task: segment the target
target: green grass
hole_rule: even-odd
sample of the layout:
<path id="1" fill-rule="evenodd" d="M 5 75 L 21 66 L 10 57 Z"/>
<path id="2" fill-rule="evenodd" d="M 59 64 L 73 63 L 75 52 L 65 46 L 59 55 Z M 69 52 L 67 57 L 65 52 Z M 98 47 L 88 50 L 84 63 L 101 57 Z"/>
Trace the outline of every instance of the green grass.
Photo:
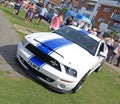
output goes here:
<path id="1" fill-rule="evenodd" d="M 42 84 L 39 84 L 35 81 L 31 79 L 25 77 L 21 77 L 13 76 L 10 74 L 14 72 L 8 71 L 0 71 L 0 104 L 120 104 L 120 98 L 119 100 L 120 94 L 120 74 L 119 74 L 113 70 L 111 70 L 108 66 L 104 65 L 103 69 L 98 73 L 92 73 L 88 78 L 84 84 L 80 91 L 74 94 L 61 94 L 51 91 L 43 85 Z"/>
<path id="2" fill-rule="evenodd" d="M 41 32 L 48 31 L 49 27 L 49 26 L 42 21 L 41 21 L 39 25 L 35 25 L 35 19 L 33 19 L 32 23 L 28 24 L 24 22 L 25 12 L 25 11 L 20 12 L 18 16 L 13 16 L 13 8 L 9 8 L 2 6 L 0 6 L 0 10 L 2 10 L 4 14 L 12 24 L 16 24 L 28 27 L 32 29 L 39 30 Z"/>
<path id="3" fill-rule="evenodd" d="M 37 30 L 40 32 L 45 32 L 49 30 L 49 25 L 45 22 L 41 21 L 39 25 L 35 25 L 36 20 L 34 18 L 30 24 L 29 22 L 29 24 L 24 22 L 25 13 L 27 12 L 24 11 L 20 12 L 18 16 L 14 16 L 13 13 L 13 8 L 9 8 L 2 6 L 0 6 L 0 10 L 2 11 L 6 18 L 8 18 L 8 19 L 13 25 L 14 28 L 14 24 L 15 24 L 27 27 L 32 29 Z M 17 32 L 20 39 L 21 40 L 23 36 L 27 35 L 23 33 L 25 32 L 21 33 L 18 28 L 18 31 L 16 28 L 16 32 Z"/>
<path id="4" fill-rule="evenodd" d="M 84 84 L 80 91 L 74 94 L 60 94 L 49 90 L 49 89 L 42 85 L 42 83 L 39 84 L 35 81 L 27 77 L 23 77 L 15 76 L 13 71 L 0 71 L 0 104 L 120 104 L 120 74 L 116 72 L 110 68 L 106 65 L 104 65 L 102 70 L 98 73 L 92 73 L 88 78 Z M 24 23 L 24 18 L 25 12 L 21 13 L 18 17 L 14 17 L 12 14 L 12 9 L 8 9 L 8 8 L 0 6 L 0 8 L 3 12 L 4 14 L 9 20 L 12 24 L 17 24 L 25 26 L 41 31 L 46 31 L 48 30 L 48 26 L 42 22 L 41 22 L 39 26 L 32 24 L 34 23 L 29 24 L 29 25 Z M 25 34 L 19 32 L 19 34 L 23 37 Z"/>

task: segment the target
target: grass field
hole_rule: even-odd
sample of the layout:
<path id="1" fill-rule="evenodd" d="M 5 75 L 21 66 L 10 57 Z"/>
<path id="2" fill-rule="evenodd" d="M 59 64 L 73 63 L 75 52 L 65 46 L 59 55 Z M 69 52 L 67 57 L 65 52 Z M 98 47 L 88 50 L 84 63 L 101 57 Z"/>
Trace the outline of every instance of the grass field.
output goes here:
<path id="1" fill-rule="evenodd" d="M 38 83 L 34 80 L 31 79 L 31 78 L 23 76 L 16 76 L 13 74 L 11 74 L 15 72 L 13 71 L 0 71 L 0 104 L 120 104 L 120 74 L 116 72 L 106 65 L 104 65 L 102 69 L 99 73 L 92 73 L 88 78 L 84 84 L 80 91 L 74 94 L 60 94 L 50 90 L 43 85 L 42 83 Z M 12 9 L 7 8 L 0 6 L 0 8 L 12 24 L 17 24 L 21 25 L 30 27 L 40 31 L 40 30 L 45 31 L 48 29 L 46 23 L 45 25 L 43 21 L 41 24 L 42 25 L 36 26 L 32 23 L 28 26 L 28 25 L 24 23 L 24 11 L 22 15 L 22 13 L 17 17 L 12 16 Z M 23 35 L 25 34 L 20 34 Z"/>
<path id="2" fill-rule="evenodd" d="M 108 66 L 104 65 L 103 69 L 98 73 L 94 73 L 90 75 L 84 84 L 80 91 L 74 94 L 60 94 L 52 91 L 42 85 L 42 83 L 38 83 L 35 81 L 27 77 L 18 77 L 11 75 L 12 71 L 0 71 L 0 104 L 120 104 L 120 74 L 109 68 Z"/>
<path id="3" fill-rule="evenodd" d="M 25 12 L 25 11 L 20 12 L 18 16 L 14 16 L 13 13 L 13 8 L 9 8 L 2 6 L 0 6 L 0 10 L 4 11 L 4 14 L 9 20 L 12 24 L 16 24 L 28 27 L 32 29 L 33 29 L 37 30 L 41 32 L 48 31 L 49 27 L 49 26 L 42 21 L 41 21 L 39 25 L 35 25 L 35 21 L 37 20 L 33 19 L 31 24 L 30 22 L 29 24 L 24 22 Z"/>

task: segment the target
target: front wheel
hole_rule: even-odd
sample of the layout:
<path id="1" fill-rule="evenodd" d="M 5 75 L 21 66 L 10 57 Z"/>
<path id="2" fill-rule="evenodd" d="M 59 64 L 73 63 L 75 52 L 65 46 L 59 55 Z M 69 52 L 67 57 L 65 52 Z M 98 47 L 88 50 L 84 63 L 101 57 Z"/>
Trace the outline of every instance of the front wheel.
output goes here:
<path id="1" fill-rule="evenodd" d="M 99 72 L 101 70 L 102 66 L 101 64 L 94 72 Z"/>
<path id="2" fill-rule="evenodd" d="M 79 83 L 72 89 L 72 93 L 78 92 L 82 86 L 88 76 L 89 72 L 79 81 Z"/>

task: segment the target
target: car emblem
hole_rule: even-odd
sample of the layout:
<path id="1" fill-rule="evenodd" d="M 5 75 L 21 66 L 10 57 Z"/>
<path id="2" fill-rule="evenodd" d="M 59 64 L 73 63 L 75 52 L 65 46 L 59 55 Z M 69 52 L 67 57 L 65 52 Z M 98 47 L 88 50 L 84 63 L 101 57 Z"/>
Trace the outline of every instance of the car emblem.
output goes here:
<path id="1" fill-rule="evenodd" d="M 58 66 L 57 62 L 52 60 L 50 61 L 52 65 L 53 66 Z"/>

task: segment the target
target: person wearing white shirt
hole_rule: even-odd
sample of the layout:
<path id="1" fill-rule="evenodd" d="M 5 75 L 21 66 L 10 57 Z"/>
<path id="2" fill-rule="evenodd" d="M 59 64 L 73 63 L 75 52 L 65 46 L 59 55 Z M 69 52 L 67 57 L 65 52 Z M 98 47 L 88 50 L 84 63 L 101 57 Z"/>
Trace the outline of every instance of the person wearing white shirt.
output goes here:
<path id="1" fill-rule="evenodd" d="M 47 10 L 44 4 L 41 9 L 40 7 L 40 9 L 38 15 L 38 17 L 36 21 L 36 24 L 39 25 L 39 24 L 42 18 L 43 19 L 46 12 L 47 14 Z"/>
<path id="2" fill-rule="evenodd" d="M 110 37 L 105 39 L 106 41 L 106 43 L 108 47 L 108 53 L 106 61 L 109 62 L 110 60 L 110 58 L 113 52 L 114 48 L 113 45 L 114 47 L 114 34 L 111 34 Z"/>

